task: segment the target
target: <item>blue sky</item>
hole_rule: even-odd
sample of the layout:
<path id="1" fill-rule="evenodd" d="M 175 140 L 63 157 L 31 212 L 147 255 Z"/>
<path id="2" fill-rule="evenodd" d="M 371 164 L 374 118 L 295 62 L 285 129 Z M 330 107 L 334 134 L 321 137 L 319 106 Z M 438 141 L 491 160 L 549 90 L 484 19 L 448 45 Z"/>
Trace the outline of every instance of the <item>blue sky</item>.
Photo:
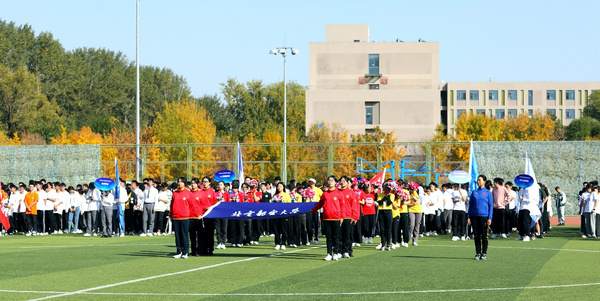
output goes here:
<path id="1" fill-rule="evenodd" d="M 377 1 L 312 1 L 242 1 L 140 0 L 140 64 L 169 68 L 186 79 L 194 96 L 220 94 L 220 84 L 232 77 L 244 82 L 255 79 L 270 83 L 283 80 L 283 59 L 268 54 L 270 49 L 285 45 L 297 48 L 301 54 L 288 58 L 287 78 L 303 85 L 308 85 L 308 66 L 309 42 L 325 42 L 325 24 L 368 24 L 372 41 L 393 41 L 397 38 L 407 41 L 423 40 L 440 42 L 440 79 L 447 82 L 484 81 L 494 78 L 498 81 L 600 81 L 600 36 L 597 31 L 600 25 L 597 14 L 600 9 L 600 1 Z M 67 50 L 83 47 L 105 48 L 125 53 L 131 61 L 135 61 L 135 32 L 136 0 L 0 0 L 0 19 L 31 25 L 37 34 L 43 31 L 51 32 Z"/>

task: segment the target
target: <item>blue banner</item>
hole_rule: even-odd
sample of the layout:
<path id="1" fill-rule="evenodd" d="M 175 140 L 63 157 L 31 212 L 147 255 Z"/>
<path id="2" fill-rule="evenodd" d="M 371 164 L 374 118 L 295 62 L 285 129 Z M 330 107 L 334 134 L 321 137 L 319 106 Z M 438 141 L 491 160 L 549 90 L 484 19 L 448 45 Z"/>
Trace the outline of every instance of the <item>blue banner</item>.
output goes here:
<path id="1" fill-rule="evenodd" d="M 225 219 L 236 219 L 240 220 L 255 219 L 267 219 L 280 218 L 300 215 L 308 212 L 316 206 L 317 202 L 295 203 L 250 203 L 228 202 L 219 202 L 207 210 L 202 218 Z"/>

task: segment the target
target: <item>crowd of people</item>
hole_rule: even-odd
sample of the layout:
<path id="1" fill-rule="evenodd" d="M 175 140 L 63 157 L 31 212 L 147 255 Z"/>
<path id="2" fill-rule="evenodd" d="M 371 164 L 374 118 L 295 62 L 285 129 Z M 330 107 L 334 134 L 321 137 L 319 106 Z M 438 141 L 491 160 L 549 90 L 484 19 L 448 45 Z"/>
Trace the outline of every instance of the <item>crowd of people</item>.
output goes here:
<path id="1" fill-rule="evenodd" d="M 319 243 L 319 238 L 325 236 L 327 244 L 327 260 L 353 257 L 353 248 L 372 243 L 377 249 L 387 251 L 401 247 L 417 246 L 419 237 L 446 235 L 453 241 L 477 240 L 481 246 L 477 250 L 478 259 L 486 259 L 488 226 L 492 238 L 506 238 L 518 232 L 517 240 L 528 241 L 543 237 L 550 230 L 549 215 L 551 193 L 545 185 L 540 184 L 539 201 L 534 203 L 530 190 L 519 188 L 499 178 L 488 180 L 483 176 L 480 188 L 488 190 L 491 201 L 490 214 L 485 216 L 490 222 L 484 221 L 473 226 L 473 213 L 481 209 L 473 202 L 476 196 L 467 192 L 467 184 L 444 184 L 440 186 L 434 182 L 424 185 L 391 180 L 372 183 L 364 179 L 331 176 L 320 186 L 313 178 L 301 183 L 292 180 L 288 185 L 276 177 L 272 184 L 247 177 L 244 182 L 213 182 L 210 177 L 187 179 L 181 178 L 171 184 L 145 179 L 141 182 L 118 180 L 119 191 L 101 191 L 91 183 L 68 187 L 63 183 L 54 183 L 43 180 L 16 184 L 10 183 L 2 187 L 3 213 L 8 216 L 11 226 L 5 234 L 23 234 L 27 236 L 70 233 L 107 237 L 130 235 L 146 236 L 176 234 L 177 257 L 212 255 L 215 249 L 256 245 L 262 237 L 273 236 L 276 250 Z M 202 218 L 203 214 L 217 202 L 315 202 L 312 212 L 292 217 L 261 220 L 235 220 Z M 595 218 L 600 196 L 597 183 L 584 183 L 580 198 L 582 236 L 595 238 L 600 229 L 600 218 Z M 559 217 L 559 225 L 564 225 L 564 208 L 567 201 L 559 186 L 554 194 Z M 542 216 L 532 227 L 531 213 L 535 206 Z M 380 236 L 379 242 L 373 240 Z"/>

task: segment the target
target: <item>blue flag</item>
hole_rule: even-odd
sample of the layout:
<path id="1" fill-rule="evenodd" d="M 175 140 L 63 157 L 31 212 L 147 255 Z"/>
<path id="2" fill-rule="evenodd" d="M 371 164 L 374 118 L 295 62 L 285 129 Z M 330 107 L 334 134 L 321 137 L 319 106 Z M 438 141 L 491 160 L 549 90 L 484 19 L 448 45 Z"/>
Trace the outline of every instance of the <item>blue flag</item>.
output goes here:
<path id="1" fill-rule="evenodd" d="M 473 141 L 471 141 L 470 146 L 469 170 L 469 173 L 471 177 L 471 179 L 469 183 L 469 196 L 474 190 L 478 189 L 477 181 L 479 174 L 478 170 L 477 163 L 474 153 Z"/>
<path id="2" fill-rule="evenodd" d="M 117 159 L 115 156 L 115 173 L 116 171 L 115 180 L 116 185 L 115 190 L 115 199 L 117 203 L 118 213 L 119 227 L 121 231 L 121 233 L 124 233 L 124 214 L 122 206 L 123 205 L 119 202 L 120 198 L 120 193 L 125 193 L 121 191 L 120 190 L 120 180 L 118 166 Z"/>
<path id="3" fill-rule="evenodd" d="M 236 219 L 240 220 L 255 219 L 268 219 L 288 217 L 303 214 L 308 212 L 318 204 L 313 202 L 297 203 L 255 203 L 233 202 L 218 202 L 218 203 L 209 208 L 201 218 L 226 219 Z"/>
<path id="4" fill-rule="evenodd" d="M 245 182 L 243 166 L 243 162 L 241 148 L 239 142 L 237 144 L 237 150 L 238 156 L 237 161 L 238 165 L 237 170 L 238 168 L 237 173 L 240 185 Z"/>

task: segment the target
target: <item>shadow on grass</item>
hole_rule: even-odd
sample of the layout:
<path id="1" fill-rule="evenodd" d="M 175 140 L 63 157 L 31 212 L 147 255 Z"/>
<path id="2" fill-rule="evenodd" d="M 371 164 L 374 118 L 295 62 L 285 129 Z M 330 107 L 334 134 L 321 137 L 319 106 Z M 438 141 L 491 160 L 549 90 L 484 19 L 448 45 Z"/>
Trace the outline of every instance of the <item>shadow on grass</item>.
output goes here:
<path id="1" fill-rule="evenodd" d="M 438 256 L 429 256 L 411 255 L 402 255 L 398 256 L 394 256 L 392 257 L 402 258 L 406 258 L 425 259 L 434 259 L 453 260 L 466 260 L 473 261 L 473 258 L 469 257 L 469 258 L 462 257 L 458 257 Z"/>
<path id="2" fill-rule="evenodd" d="M 302 253 L 298 252 L 299 253 L 283 254 L 277 255 L 277 253 L 222 253 L 214 252 L 213 255 L 190 256 L 189 259 L 202 257 L 219 258 L 249 258 L 258 257 L 284 259 L 309 259 L 321 260 L 320 255 Z M 122 256 L 145 257 L 173 257 L 176 253 L 172 251 L 161 251 L 144 250 L 128 253 L 118 254 Z"/>

